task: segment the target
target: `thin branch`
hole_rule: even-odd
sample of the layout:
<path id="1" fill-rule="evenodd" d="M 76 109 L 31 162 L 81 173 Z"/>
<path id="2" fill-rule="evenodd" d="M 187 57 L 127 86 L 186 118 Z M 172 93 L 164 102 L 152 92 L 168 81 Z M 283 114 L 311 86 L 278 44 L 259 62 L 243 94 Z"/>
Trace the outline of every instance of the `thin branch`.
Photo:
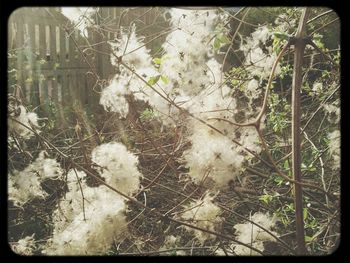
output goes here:
<path id="1" fill-rule="evenodd" d="M 312 115 L 304 126 L 302 130 L 300 131 L 302 132 L 304 131 L 314 117 L 317 113 L 325 104 L 335 93 L 340 87 L 340 86 L 341 85 L 337 86 L 334 90 L 322 103 Z"/>
<path id="2" fill-rule="evenodd" d="M 339 20 L 338 16 L 337 18 L 336 18 L 328 23 L 322 26 L 315 30 L 310 34 L 311 36 L 314 35 L 314 34 L 322 29 L 324 29 L 326 27 Z"/>
<path id="3" fill-rule="evenodd" d="M 325 12 L 321 14 L 320 14 L 313 18 L 308 21 L 307 20 L 307 24 L 311 23 L 320 18 L 323 16 L 324 16 L 335 11 L 331 10 L 329 10 Z"/>
<path id="4" fill-rule="evenodd" d="M 80 180 L 78 176 L 77 172 L 75 168 L 73 168 L 75 175 L 77 179 L 78 184 L 81 192 L 82 197 L 82 201 L 83 217 L 84 221 L 86 221 L 85 206 L 85 199 L 83 191 Z"/>
<path id="5" fill-rule="evenodd" d="M 324 163 L 321 155 L 319 155 L 318 158 L 320 162 L 321 168 L 321 175 L 320 175 L 323 188 L 327 193 L 327 189 L 324 178 Z M 316 146 L 309 138 L 306 132 L 304 130 L 303 133 L 305 137 L 306 140 L 309 141 L 309 142 L 316 151 L 319 152 L 318 148 Z M 329 207 L 329 202 L 328 197 L 329 196 L 325 195 L 327 207 Z"/>
<path id="6" fill-rule="evenodd" d="M 324 52 L 319 48 L 317 46 L 311 39 L 308 39 L 306 43 L 307 44 L 311 45 L 314 49 L 315 49 L 325 58 L 331 62 L 334 66 L 339 67 L 339 65 L 329 56 L 324 53 L 326 52 Z"/>

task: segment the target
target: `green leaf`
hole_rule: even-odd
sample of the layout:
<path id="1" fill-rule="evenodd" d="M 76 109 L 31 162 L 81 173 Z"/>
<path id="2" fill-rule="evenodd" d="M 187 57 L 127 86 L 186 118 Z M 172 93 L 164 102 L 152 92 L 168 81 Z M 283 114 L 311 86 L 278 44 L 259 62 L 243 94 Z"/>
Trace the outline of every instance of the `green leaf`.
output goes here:
<path id="1" fill-rule="evenodd" d="M 294 211 L 294 203 L 290 203 L 290 204 L 285 205 L 285 211 Z"/>
<path id="2" fill-rule="evenodd" d="M 47 60 L 41 59 L 37 62 L 39 62 L 39 64 L 43 65 L 44 63 L 45 65 L 46 61 Z"/>
<path id="3" fill-rule="evenodd" d="M 159 65 L 161 64 L 161 58 L 155 58 L 152 60 L 154 64 Z"/>
<path id="4" fill-rule="evenodd" d="M 303 208 L 303 220 L 305 221 L 307 219 L 308 215 L 308 209 L 307 208 Z"/>
<path id="5" fill-rule="evenodd" d="M 268 195 L 263 195 L 258 199 L 260 200 L 267 204 L 270 202 L 271 202 L 272 198 L 272 196 Z"/>
<path id="6" fill-rule="evenodd" d="M 274 179 L 274 180 L 277 184 L 279 187 L 284 181 L 284 179 L 282 177 L 278 176 L 277 175 Z"/>
<path id="7" fill-rule="evenodd" d="M 220 48 L 221 44 L 220 40 L 217 38 L 215 38 L 213 46 L 215 50 L 218 50 Z"/>
<path id="8" fill-rule="evenodd" d="M 161 74 L 160 78 L 164 84 L 168 84 L 169 82 L 169 80 L 166 76 L 162 75 Z"/>
<path id="9" fill-rule="evenodd" d="M 221 43 L 228 44 L 231 42 L 229 38 L 227 36 L 223 35 L 219 35 L 218 37 L 217 35 L 217 38 Z"/>
<path id="10" fill-rule="evenodd" d="M 149 81 L 148 79 L 148 84 L 153 85 L 155 85 L 159 80 L 161 76 L 160 75 L 156 75 L 158 76 L 150 77 Z"/>
<path id="11" fill-rule="evenodd" d="M 305 238 L 305 242 L 312 242 L 313 241 L 313 237 L 307 236 L 306 234 Z"/>
<path id="12" fill-rule="evenodd" d="M 289 37 L 291 37 L 287 34 L 279 32 L 273 32 L 274 37 L 281 40 L 289 40 Z"/>
<path id="13" fill-rule="evenodd" d="M 314 218 L 313 218 L 310 224 L 311 229 L 312 228 L 315 228 L 317 225 L 318 224 L 316 219 Z"/>
<path id="14" fill-rule="evenodd" d="M 142 121 L 146 121 L 151 120 L 155 117 L 155 114 L 152 109 L 146 109 L 141 113 L 140 117 Z"/>
<path id="15" fill-rule="evenodd" d="M 310 167 L 309 168 L 310 173 L 311 172 L 315 172 L 316 171 L 316 167 L 312 167 L 314 166 Z"/>

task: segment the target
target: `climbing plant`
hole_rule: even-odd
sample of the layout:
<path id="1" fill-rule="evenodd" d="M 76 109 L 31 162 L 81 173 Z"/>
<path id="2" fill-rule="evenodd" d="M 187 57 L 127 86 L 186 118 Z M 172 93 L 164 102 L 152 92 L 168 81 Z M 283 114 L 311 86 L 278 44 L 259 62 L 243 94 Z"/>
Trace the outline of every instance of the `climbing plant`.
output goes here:
<path id="1" fill-rule="evenodd" d="M 182 8 L 161 9 L 161 13 L 170 25 L 158 34 L 166 36 L 159 52 L 153 53 L 147 47 L 142 33 L 134 23 L 119 28 L 115 39 L 108 41 L 111 49 L 110 57 L 115 74 L 97 95 L 104 112 L 96 113 L 93 126 L 78 118 L 65 130 L 43 130 L 42 126 L 49 120 L 41 119 L 14 95 L 9 96 L 8 113 L 8 150 L 9 242 L 14 252 L 21 254 L 74 255 L 315 255 L 329 254 L 336 249 L 340 236 L 339 223 L 340 173 L 340 83 L 339 68 L 340 52 L 339 39 L 335 38 L 339 46 L 329 47 L 323 40 L 329 37 L 324 33 L 337 22 L 334 11 L 323 8 Z M 88 10 L 76 8 L 72 21 L 78 24 L 83 20 L 97 33 L 101 33 L 101 24 L 95 25 L 92 18 L 97 14 L 98 8 Z"/>

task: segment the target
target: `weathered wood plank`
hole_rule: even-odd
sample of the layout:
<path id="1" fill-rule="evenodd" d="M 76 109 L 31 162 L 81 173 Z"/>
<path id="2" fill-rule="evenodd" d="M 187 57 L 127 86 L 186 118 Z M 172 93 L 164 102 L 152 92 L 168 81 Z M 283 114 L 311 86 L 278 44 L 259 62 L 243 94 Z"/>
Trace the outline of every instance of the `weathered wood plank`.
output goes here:
<path id="1" fill-rule="evenodd" d="M 46 48 L 45 29 L 45 25 L 43 24 L 39 24 L 39 59 L 42 60 L 40 59 L 46 60 Z"/>
<path id="2" fill-rule="evenodd" d="M 60 62 L 60 67 L 62 67 L 62 68 L 66 66 L 66 50 L 65 33 L 61 27 L 59 30 L 60 35 L 59 39 L 60 38 L 60 57 L 59 64 Z"/>
<path id="3" fill-rule="evenodd" d="M 50 31 L 50 59 L 53 65 L 54 66 L 57 61 L 56 46 L 56 29 L 55 25 L 49 25 Z"/>

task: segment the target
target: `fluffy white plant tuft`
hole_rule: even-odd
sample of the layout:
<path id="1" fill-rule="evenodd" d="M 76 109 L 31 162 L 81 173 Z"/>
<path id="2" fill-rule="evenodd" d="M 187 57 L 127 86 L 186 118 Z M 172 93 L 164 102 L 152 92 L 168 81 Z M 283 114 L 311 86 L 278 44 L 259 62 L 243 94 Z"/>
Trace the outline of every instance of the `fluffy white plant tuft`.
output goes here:
<path id="1" fill-rule="evenodd" d="M 323 86 L 322 82 L 314 82 L 313 85 L 312 90 L 314 95 L 318 95 L 322 94 L 323 90 Z"/>
<path id="2" fill-rule="evenodd" d="M 54 230 L 52 238 L 48 241 L 42 253 L 50 255 L 102 255 L 107 253 L 112 248 L 114 241 L 120 240 L 127 231 L 126 212 L 126 205 L 123 198 L 103 185 L 96 187 L 89 187 L 85 182 L 86 173 L 72 169 L 67 174 L 67 181 L 68 191 L 60 201 L 57 208 L 53 213 Z M 98 169 L 101 175 L 106 179 L 106 183 L 129 195 L 133 193 L 139 188 L 141 175 L 137 168 L 138 158 L 128 151 L 123 144 L 112 142 L 95 147 L 92 152 L 92 161 L 98 165 Z"/>
<path id="3" fill-rule="evenodd" d="M 237 240 L 250 245 L 259 250 L 263 252 L 264 250 L 264 246 L 263 241 L 275 241 L 275 238 L 265 231 L 259 227 L 255 225 L 250 222 L 245 222 L 247 223 L 237 224 L 233 227 L 236 231 L 236 238 Z M 249 219 L 254 222 L 268 230 L 275 235 L 278 236 L 278 234 L 272 230 L 276 223 L 276 218 L 266 214 L 260 212 L 257 212 Z M 234 252 L 238 255 L 260 255 L 259 253 L 245 246 L 241 245 L 235 245 Z"/>
<path id="4" fill-rule="evenodd" d="M 45 179 L 52 178 L 58 178 L 63 175 L 63 171 L 59 164 L 55 159 L 45 158 L 45 153 L 46 152 L 42 151 L 36 160 L 27 166 L 24 170 L 20 171 L 15 170 L 10 173 L 8 177 L 8 188 L 9 200 L 12 200 L 16 206 L 21 206 L 35 198 L 45 198 L 48 194 L 42 189 L 41 184 Z"/>
<path id="5" fill-rule="evenodd" d="M 166 250 L 171 250 L 168 252 L 162 253 L 162 255 L 186 255 L 186 254 L 185 250 L 179 250 L 175 249 L 180 245 L 180 238 L 173 235 L 169 235 L 168 237 L 167 235 L 162 246 L 159 250 L 159 251 Z"/>
<path id="6" fill-rule="evenodd" d="M 336 103 L 329 104 L 325 103 L 324 105 L 323 103 L 323 107 L 325 111 L 327 116 L 327 120 L 331 123 L 338 123 L 340 120 L 340 107 L 336 105 L 334 104 Z"/>
<path id="7" fill-rule="evenodd" d="M 91 17 L 96 11 L 96 9 L 89 7 L 91 8 L 83 7 L 61 7 L 61 11 L 63 15 L 67 17 L 74 25 L 74 27 L 78 28 L 80 31 L 80 33 L 82 33 L 86 36 L 88 32 L 87 33 L 87 28 L 91 26 L 92 26 L 92 21 Z M 89 17 L 89 19 L 85 18 Z"/>
<path id="8" fill-rule="evenodd" d="M 159 73 L 152 63 L 152 59 L 149 53 L 150 51 L 145 46 L 143 42 L 144 38 L 136 35 L 136 28 L 134 24 L 129 32 L 126 30 L 122 29 L 119 37 L 114 41 L 109 42 L 114 54 L 111 58 L 111 64 L 119 68 L 119 72 L 114 78 L 108 87 L 105 88 L 102 92 L 100 100 L 100 104 L 104 107 L 105 110 L 119 113 L 121 118 L 125 118 L 129 110 L 127 101 L 124 96 L 133 95 L 136 99 L 147 102 L 156 110 L 162 113 L 160 116 L 165 117 L 165 120 L 168 120 L 167 114 L 169 110 L 169 103 L 167 102 L 156 92 L 145 83 L 151 79 L 159 75 Z M 117 57 L 121 57 L 123 62 L 133 69 L 133 71 L 131 71 L 124 66 L 119 64 Z M 157 88 L 165 97 L 166 95 L 166 90 Z"/>
<path id="9" fill-rule="evenodd" d="M 257 134 L 249 130 L 245 131 L 243 136 L 238 139 L 233 132 L 233 127 L 226 122 L 210 121 L 214 118 L 228 119 L 235 122 L 234 114 L 237 113 L 236 100 L 232 97 L 230 88 L 222 82 L 222 67 L 213 56 L 213 47 L 207 43 L 214 39 L 216 27 L 219 27 L 226 17 L 219 17 L 215 11 L 198 11 L 170 9 L 171 21 L 174 31 L 168 35 L 167 40 L 163 47 L 165 51 L 160 68 L 160 72 L 167 75 L 170 81 L 168 85 L 172 87 L 172 94 L 177 96 L 179 105 L 195 116 L 207 121 L 216 128 L 222 131 L 226 136 L 217 133 L 207 126 L 192 119 L 188 118 L 191 147 L 183 153 L 182 159 L 189 170 L 189 175 L 197 184 L 206 176 L 214 180 L 219 188 L 225 185 L 240 173 L 244 160 L 241 147 L 233 142 L 232 139 L 241 140 L 243 145 L 251 150 L 260 151 L 257 141 Z M 256 98 L 262 93 L 258 88 L 258 81 L 249 84 L 250 91 Z"/>
<path id="10" fill-rule="evenodd" d="M 101 96 L 100 100 L 100 104 L 103 106 L 106 111 L 116 112 L 119 113 L 121 118 L 125 118 L 127 115 L 129 110 L 127 101 L 126 100 L 124 96 L 127 92 L 123 89 L 125 88 L 125 83 L 123 86 L 123 83 L 115 79 L 114 79 L 110 85 L 103 90 Z"/>
<path id="11" fill-rule="evenodd" d="M 17 121 L 11 120 L 11 118 L 8 119 L 8 131 L 10 132 L 14 132 L 21 136 L 23 139 L 27 140 L 34 136 L 34 133 L 19 123 L 22 123 L 27 126 L 31 128 L 33 125 L 34 129 L 39 127 L 37 114 L 33 112 L 27 112 L 26 108 L 22 105 L 19 105 L 17 109 L 19 113 L 19 115 L 13 118 Z"/>
<path id="12" fill-rule="evenodd" d="M 61 200 L 58 206 L 59 207 L 53 214 L 54 229 L 52 238 L 48 242 L 45 248 L 42 252 L 49 255 L 102 255 L 107 253 L 111 248 L 115 240 L 119 240 L 127 230 L 127 226 L 125 213 L 126 207 L 124 200 L 119 196 L 102 185 L 98 187 L 91 187 L 87 186 L 84 180 L 85 176 L 85 172 L 70 170 L 67 175 L 67 181 L 69 190 L 66 194 L 66 197 Z M 83 204 L 82 193 L 84 196 L 84 207 Z"/>
<path id="13" fill-rule="evenodd" d="M 216 231 L 220 226 L 222 222 L 222 218 L 220 218 L 221 209 L 216 205 L 213 202 L 214 197 L 211 197 L 208 192 L 203 199 L 191 202 L 187 205 L 183 207 L 185 212 L 181 214 L 181 218 L 186 221 L 198 227 L 211 231 Z M 213 239 L 216 237 L 215 235 L 188 227 L 183 227 L 188 231 L 194 234 L 198 241 L 202 244 L 209 239 Z"/>
<path id="14" fill-rule="evenodd" d="M 186 166 L 189 168 L 189 175 L 194 182 L 199 183 L 207 177 L 213 179 L 218 187 L 226 186 L 229 181 L 233 179 L 241 172 L 241 168 L 244 161 L 244 157 L 240 153 L 241 148 L 231 141 L 229 138 L 216 133 L 210 128 L 202 124 L 197 123 L 193 130 L 194 130 L 193 134 L 189 138 L 192 144 L 191 148 L 187 150 L 183 153 L 183 157 L 186 162 Z"/>
<path id="15" fill-rule="evenodd" d="M 95 148 L 92 152 L 92 161 L 98 165 L 101 176 L 105 178 L 107 183 L 112 186 L 124 193 L 129 195 L 133 193 L 139 189 L 141 173 L 139 172 L 137 167 L 138 163 L 138 158 L 130 152 L 127 149 L 123 144 L 118 143 L 114 142 L 103 144 Z"/>
<path id="16" fill-rule="evenodd" d="M 24 256 L 28 256 L 33 255 L 33 252 L 36 248 L 35 240 L 34 238 L 34 234 L 30 236 L 27 236 L 21 239 L 14 243 L 10 244 L 11 248 L 16 254 Z"/>
<path id="17" fill-rule="evenodd" d="M 109 43 L 111 46 L 114 54 L 111 58 L 112 65 L 118 66 L 117 57 L 122 57 L 122 61 L 137 69 L 148 67 L 151 65 L 151 58 L 149 54 L 150 50 L 146 48 L 143 44 L 144 38 L 136 35 L 136 26 L 134 23 L 131 28 L 130 32 L 125 31 L 114 41 L 110 41 Z"/>
<path id="18" fill-rule="evenodd" d="M 328 134 L 329 144 L 329 153 L 331 156 L 333 161 L 332 165 L 332 169 L 335 170 L 340 168 L 340 160 L 341 162 L 340 153 L 341 155 L 340 149 L 341 135 L 339 130 L 336 130 Z"/>
<path id="19" fill-rule="evenodd" d="M 259 26 L 251 35 L 251 37 L 247 38 L 245 43 L 241 45 L 240 49 L 244 52 L 245 58 L 244 65 L 248 67 L 250 72 L 253 76 L 257 76 L 261 78 L 267 78 L 271 71 L 273 64 L 276 59 L 276 54 L 272 52 L 272 46 L 267 46 L 265 51 L 261 48 L 261 44 L 262 45 L 266 46 L 267 40 L 271 37 L 271 33 L 267 27 L 268 26 Z M 280 68 L 278 65 L 275 73 L 278 74 L 280 73 Z"/>

